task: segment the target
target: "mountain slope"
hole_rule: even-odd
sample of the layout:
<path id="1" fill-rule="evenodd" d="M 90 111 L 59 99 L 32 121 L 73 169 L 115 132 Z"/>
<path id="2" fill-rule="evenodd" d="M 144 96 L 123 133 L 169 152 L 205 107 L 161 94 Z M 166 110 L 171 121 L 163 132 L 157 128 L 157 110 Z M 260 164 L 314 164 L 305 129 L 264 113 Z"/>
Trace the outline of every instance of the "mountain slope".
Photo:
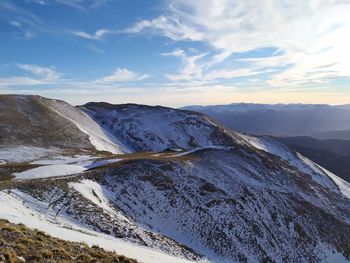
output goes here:
<path id="1" fill-rule="evenodd" d="M 81 227 L 99 232 L 164 251 L 175 256 L 190 259 L 199 259 L 194 251 L 207 257 L 213 262 L 258 262 L 267 261 L 286 262 L 318 262 L 326 258 L 331 251 L 337 251 L 349 257 L 350 228 L 349 185 L 334 178 L 310 162 L 290 152 L 278 151 L 285 156 L 290 155 L 289 163 L 265 151 L 258 151 L 252 147 L 237 145 L 230 149 L 205 149 L 188 154 L 186 158 L 179 159 L 159 160 L 138 159 L 96 169 L 78 176 L 56 179 L 36 180 L 16 183 L 10 193 L 10 197 L 4 196 L 4 202 L 13 198 L 20 200 L 33 211 L 59 225 L 73 226 L 77 224 Z M 24 217 L 23 221 L 30 221 L 28 217 Z"/>
<path id="2" fill-rule="evenodd" d="M 133 152 L 128 154 L 55 158 L 41 157 L 29 163 L 0 165 L 0 172 L 5 171 L 10 175 L 0 181 L 0 218 L 42 229 L 56 237 L 95 244 L 144 262 L 332 262 L 334 257 L 345 261 L 350 255 L 350 185 L 335 175 L 284 145 L 268 137 L 258 137 L 237 133 L 222 126 L 203 114 L 167 108 L 129 104 L 123 105 L 112 105 L 104 103 L 90 103 L 78 108 L 79 117 L 70 113 L 70 106 L 59 103 L 59 107 L 51 101 L 45 104 L 59 112 L 56 118 L 73 119 L 81 125 L 82 113 L 102 129 L 114 145 Z M 65 173 L 61 174 L 54 169 L 63 167 Z M 78 127 L 77 134 L 82 135 Z"/>
<path id="3" fill-rule="evenodd" d="M 117 141 L 92 120 L 88 115 L 76 108 L 63 101 L 47 99 L 39 96 L 0 95 L 0 145 L 5 146 L 33 146 L 46 148 L 55 147 L 65 149 L 83 149 L 105 151 L 110 151 L 114 153 L 119 153 L 127 151 L 124 146 L 118 145 Z"/>
<path id="4" fill-rule="evenodd" d="M 348 182 L 350 182 L 350 140 L 317 140 L 311 137 L 275 137 L 273 138 L 285 144 L 291 148 L 295 150 L 334 173 Z"/>

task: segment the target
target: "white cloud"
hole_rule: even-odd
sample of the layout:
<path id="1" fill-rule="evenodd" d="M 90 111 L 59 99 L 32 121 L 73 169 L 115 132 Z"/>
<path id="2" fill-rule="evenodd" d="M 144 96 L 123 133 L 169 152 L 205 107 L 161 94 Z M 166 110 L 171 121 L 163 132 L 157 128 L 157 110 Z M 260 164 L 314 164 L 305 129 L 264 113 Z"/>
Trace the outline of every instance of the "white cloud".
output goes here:
<path id="1" fill-rule="evenodd" d="M 9 21 L 9 24 L 12 26 L 20 28 L 22 26 L 20 22 L 18 21 L 16 21 L 12 20 L 14 21 Z"/>
<path id="2" fill-rule="evenodd" d="M 89 45 L 85 47 L 88 48 L 88 49 L 97 53 L 102 54 L 106 52 L 102 49 L 94 45 Z"/>
<path id="3" fill-rule="evenodd" d="M 55 0 L 54 2 L 58 4 L 59 4 L 74 8 L 81 11 L 86 12 L 87 12 L 91 9 L 97 8 L 105 5 L 109 2 L 111 1 L 109 0 Z M 51 0 L 32 0 L 32 1 L 43 5 L 52 4 L 53 1 Z"/>
<path id="4" fill-rule="evenodd" d="M 204 80 L 209 80 L 226 79 L 230 79 L 234 78 L 251 76 L 260 74 L 269 73 L 273 72 L 275 70 L 269 69 L 264 70 L 262 69 L 258 69 L 252 68 L 254 69 L 246 68 L 240 68 L 242 69 L 225 70 L 227 69 L 217 70 L 213 70 L 204 76 Z"/>
<path id="5" fill-rule="evenodd" d="M 25 40 L 31 39 L 40 33 L 45 33 L 56 34 L 59 32 L 56 30 L 50 29 L 48 23 L 45 23 L 34 14 L 27 9 L 15 4 L 16 1 L 0 1 L 0 19 L 8 19 L 8 17 L 11 17 L 9 24 L 21 30 L 17 30 L 10 35 L 17 39 L 27 39 Z"/>
<path id="6" fill-rule="evenodd" d="M 184 56 L 185 56 L 185 54 L 184 50 L 178 48 L 170 52 L 162 53 L 163 56 L 167 56 L 180 57 L 180 58 Z"/>
<path id="7" fill-rule="evenodd" d="M 111 34 L 115 31 L 113 31 L 106 29 L 100 29 L 95 32 L 96 33 L 91 34 L 83 31 L 69 31 L 70 34 L 83 38 L 91 40 L 102 40 L 104 36 L 108 35 L 106 34 Z"/>
<path id="8" fill-rule="evenodd" d="M 15 77 L 1 78 L 0 79 L 0 87 L 19 86 L 24 86 L 29 85 L 27 86 L 44 84 L 47 82 L 40 79 L 36 79 L 29 77 L 13 76 Z"/>
<path id="9" fill-rule="evenodd" d="M 45 5 L 46 4 L 45 0 L 28 0 L 28 2 L 32 2 L 40 5 Z"/>
<path id="10" fill-rule="evenodd" d="M 199 82 L 203 84 L 221 79 L 231 79 L 240 77 L 251 76 L 266 73 L 270 73 L 275 71 L 269 68 L 271 63 L 264 63 L 259 60 L 248 60 L 253 65 L 249 68 L 227 69 L 212 69 L 213 60 L 206 61 L 208 60 L 200 60 L 207 57 L 208 53 L 201 53 L 196 55 L 188 56 L 184 50 L 178 48 L 168 53 L 162 53 L 163 56 L 171 56 L 176 57 L 181 59 L 182 64 L 178 74 L 164 74 L 170 81 L 184 81 L 188 82 L 185 86 L 189 86 L 198 85 Z M 184 85 L 180 84 L 180 86 L 184 86 Z"/>
<path id="11" fill-rule="evenodd" d="M 36 35 L 37 34 L 31 31 L 25 31 L 23 35 L 24 39 L 28 40 L 34 38 Z"/>
<path id="12" fill-rule="evenodd" d="M 59 79 L 61 75 L 60 73 L 59 73 L 55 70 L 51 68 L 43 67 L 31 64 L 19 64 L 17 65 L 19 69 L 26 71 L 30 73 L 44 81 L 54 81 Z"/>
<path id="13" fill-rule="evenodd" d="M 350 76 L 350 53 L 347 49 L 350 45 L 350 21 L 348 17 L 350 10 L 350 1 L 318 0 L 300 1 L 288 0 L 284 1 L 276 0 L 259 1 L 253 0 L 239 0 L 235 1 L 223 0 L 173 0 L 166 14 L 154 19 L 140 21 L 124 31 L 128 33 L 139 33 L 146 32 L 164 36 L 173 40 L 200 41 L 207 43 L 216 50 L 207 63 L 207 67 L 215 66 L 225 61 L 233 54 L 239 52 L 247 52 L 263 48 L 276 48 L 282 55 L 277 58 L 273 57 L 262 59 L 258 61 L 252 61 L 248 68 L 260 71 L 264 65 L 273 68 L 289 65 L 284 71 L 275 74 L 269 84 L 277 86 L 302 83 L 306 81 L 311 82 L 326 81 L 336 77 Z M 232 75 L 225 72 L 218 75 L 227 76 Z"/>
<path id="14" fill-rule="evenodd" d="M 21 70 L 26 72 L 30 74 L 30 76 L 13 76 L 5 78 L 0 78 L 0 87 L 5 88 L 13 86 L 28 86 L 48 84 L 54 84 L 60 81 L 61 74 L 53 69 L 30 64 L 17 64 L 17 67 Z"/>
<path id="15" fill-rule="evenodd" d="M 161 34 L 165 36 L 174 40 L 203 40 L 203 33 L 196 31 L 184 24 L 180 22 L 180 20 L 175 17 L 170 19 L 164 16 L 159 17 L 152 20 L 144 20 L 136 23 L 131 27 L 124 30 L 121 32 L 128 33 L 139 33 L 145 30 L 149 29 L 156 33 Z"/>
<path id="16" fill-rule="evenodd" d="M 63 74 L 58 72 L 53 68 L 43 67 L 37 65 L 27 64 L 17 64 L 16 67 L 28 74 L 23 74 L 4 78 L 0 78 L 0 89 L 8 89 L 12 86 L 32 86 L 45 84 L 49 87 L 54 87 L 59 84 L 60 90 L 69 90 L 69 87 L 74 87 L 78 89 L 95 89 L 99 91 L 108 89 L 112 90 L 117 87 L 120 89 L 117 84 L 119 83 L 123 83 L 124 87 L 126 82 L 134 82 L 143 80 L 149 77 L 149 75 L 135 72 L 122 68 L 117 69 L 113 74 L 96 79 L 87 80 L 67 79 L 62 78 Z"/>
<path id="17" fill-rule="evenodd" d="M 16 67 L 25 73 L 20 75 L 7 77 L 5 78 L 0 78 L 0 89 L 7 88 L 9 91 L 9 87 L 14 86 L 31 86 L 47 84 L 48 85 L 55 84 L 59 83 L 63 81 L 61 78 L 62 74 L 58 72 L 54 69 L 40 66 L 32 64 L 17 64 Z"/>
<path id="18" fill-rule="evenodd" d="M 124 68 L 120 68 L 116 70 L 112 75 L 106 76 L 96 80 L 95 83 L 108 84 L 108 83 L 119 82 L 123 82 L 140 81 L 145 79 L 149 77 L 149 76 L 150 75 L 137 73 Z"/>
<path id="19" fill-rule="evenodd" d="M 198 62 L 199 60 L 207 55 L 207 53 L 202 53 L 197 55 L 189 56 L 181 49 L 175 49 L 174 51 L 167 53 L 162 53 L 163 56 L 171 56 L 180 58 L 182 62 L 182 65 L 179 73 L 177 74 L 165 74 L 165 75 L 169 80 L 174 81 L 190 81 L 197 80 L 202 78 L 202 68 L 204 65 L 200 66 Z"/>

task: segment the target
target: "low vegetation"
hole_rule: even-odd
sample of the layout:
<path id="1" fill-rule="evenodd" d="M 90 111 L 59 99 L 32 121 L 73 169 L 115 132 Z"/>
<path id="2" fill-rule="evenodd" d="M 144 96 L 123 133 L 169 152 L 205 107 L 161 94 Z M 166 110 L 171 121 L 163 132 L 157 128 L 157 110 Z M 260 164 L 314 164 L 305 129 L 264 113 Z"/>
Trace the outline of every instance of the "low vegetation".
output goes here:
<path id="1" fill-rule="evenodd" d="M 6 181 L 14 178 L 14 176 L 13 174 L 38 167 L 39 165 L 30 164 L 26 163 L 8 163 L 6 164 L 0 165 L 0 181 Z"/>
<path id="2" fill-rule="evenodd" d="M 12 263 L 23 262 L 61 262 L 78 262 L 82 263 L 89 262 L 106 262 L 135 263 L 138 261 L 117 254 L 112 252 L 107 252 L 96 246 L 89 247 L 87 244 L 81 243 L 70 242 L 51 237 L 43 232 L 38 230 L 32 230 L 21 224 L 17 225 L 4 220 L 0 219 L 0 262 Z"/>

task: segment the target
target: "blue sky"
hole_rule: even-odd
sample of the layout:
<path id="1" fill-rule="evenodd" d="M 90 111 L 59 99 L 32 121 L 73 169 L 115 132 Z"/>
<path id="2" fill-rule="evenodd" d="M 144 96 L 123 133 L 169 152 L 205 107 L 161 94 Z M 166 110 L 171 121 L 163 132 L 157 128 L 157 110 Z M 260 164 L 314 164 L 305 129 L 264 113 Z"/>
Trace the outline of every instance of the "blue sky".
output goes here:
<path id="1" fill-rule="evenodd" d="M 35 94 L 62 99 L 74 104 L 80 104 L 90 101 L 106 101 L 114 103 L 136 102 L 145 104 L 175 106 L 195 104 L 220 104 L 236 102 L 287 103 L 293 102 L 342 104 L 350 103 L 350 21 L 348 17 L 350 10 L 350 1 L 328 0 L 289 1 L 271 0 L 264 1 L 246 0 L 176 0 L 172 1 L 130 0 L 21 0 L 14 1 L 0 0 L 0 93 Z"/>

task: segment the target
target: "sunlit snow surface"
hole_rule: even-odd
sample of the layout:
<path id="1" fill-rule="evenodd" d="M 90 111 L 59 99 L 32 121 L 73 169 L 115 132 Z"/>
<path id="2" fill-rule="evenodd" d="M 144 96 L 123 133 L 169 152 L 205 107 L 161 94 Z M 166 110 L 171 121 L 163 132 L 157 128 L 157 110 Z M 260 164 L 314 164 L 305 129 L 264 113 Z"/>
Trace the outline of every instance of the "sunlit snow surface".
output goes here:
<path id="1" fill-rule="evenodd" d="M 134 244 L 100 233 L 89 230 L 70 221 L 66 221 L 64 218 L 60 218 L 58 223 L 53 214 L 46 214 L 48 204 L 39 201 L 19 191 L 14 191 L 10 193 L 2 191 L 0 194 L 0 202 L 1 206 L 0 213 L 0 218 L 5 218 L 14 223 L 22 223 L 31 228 L 39 229 L 46 232 L 52 236 L 66 240 L 78 242 L 85 242 L 89 245 L 97 245 L 107 250 L 115 251 L 128 257 L 135 258 L 140 262 L 150 263 L 159 262 L 166 262 L 173 263 L 178 262 L 180 263 L 191 262 L 183 259 L 174 257 L 153 249 L 144 247 Z"/>
<path id="2" fill-rule="evenodd" d="M 84 133 L 88 135 L 91 143 L 98 151 L 108 151 L 115 154 L 119 153 L 123 153 L 130 152 L 128 148 L 121 143 L 112 135 L 105 129 L 96 123 L 92 118 L 82 111 L 78 110 L 71 106 L 61 102 L 52 100 L 48 103 L 52 104 L 50 106 L 53 111 L 70 121 L 79 129 Z"/>
<path id="3" fill-rule="evenodd" d="M 339 190 L 345 196 L 350 199 L 350 184 L 324 168 L 318 165 L 312 161 L 302 155 L 298 153 L 293 151 L 283 144 L 273 140 L 271 138 L 262 136 L 260 137 L 255 137 L 247 135 L 240 135 L 249 143 L 256 148 L 270 153 L 279 157 L 298 169 L 298 170 L 303 172 L 312 176 L 313 180 L 325 187 L 331 190 L 335 191 Z"/>
<path id="4" fill-rule="evenodd" d="M 60 154 L 62 150 L 61 150 L 57 148 L 44 148 L 28 146 L 8 146 L 6 147 L 2 146 L 0 150 L 0 160 L 4 162 L 5 164 L 5 161 L 11 163 L 11 162 L 15 163 L 19 163 L 31 161 L 43 158 L 50 155 Z"/>
<path id="5" fill-rule="evenodd" d="M 97 168 L 97 167 L 120 161 L 122 159 L 116 159 L 104 160 L 95 162 L 91 159 L 80 158 L 80 156 L 76 156 L 78 157 L 74 160 L 77 162 L 69 163 L 67 161 L 71 161 L 75 159 L 71 157 L 67 159 L 65 158 L 50 160 L 44 160 L 43 162 L 39 161 L 33 162 L 33 164 L 47 163 L 53 163 L 48 165 L 42 166 L 24 171 L 22 172 L 14 173 L 15 179 L 34 179 L 51 177 L 66 176 L 80 173 L 85 171 L 89 169 Z"/>
<path id="6" fill-rule="evenodd" d="M 80 173 L 86 170 L 87 169 L 82 166 L 76 165 L 60 164 L 56 164 L 58 165 L 53 165 L 43 166 L 32 169 L 22 172 L 16 173 L 14 174 L 17 180 L 18 179 L 33 179 L 50 177 L 65 176 Z"/>

